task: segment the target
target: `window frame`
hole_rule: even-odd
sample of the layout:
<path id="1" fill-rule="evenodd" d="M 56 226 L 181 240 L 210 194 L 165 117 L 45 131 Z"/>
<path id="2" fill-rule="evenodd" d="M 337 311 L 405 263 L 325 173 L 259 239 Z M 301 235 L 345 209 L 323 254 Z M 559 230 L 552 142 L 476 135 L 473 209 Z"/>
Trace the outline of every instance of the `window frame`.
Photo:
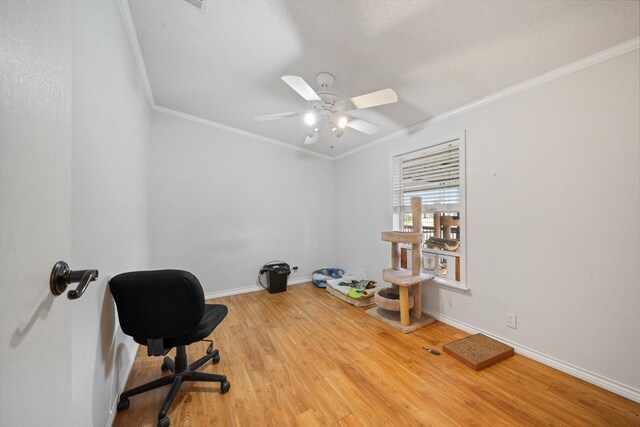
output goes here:
<path id="1" fill-rule="evenodd" d="M 460 261 L 460 280 L 451 279 L 437 276 L 426 283 L 435 284 L 447 289 L 462 291 L 469 291 L 467 276 L 467 247 L 466 230 L 467 226 L 466 203 L 466 133 L 462 131 L 454 134 L 431 139 L 426 141 L 414 144 L 408 149 L 392 153 L 390 157 L 391 193 L 391 204 L 393 228 L 402 231 L 403 208 L 394 206 L 397 199 L 401 204 L 403 194 L 396 194 L 401 186 L 395 182 L 401 177 L 396 172 L 396 163 L 399 158 L 412 155 L 418 152 L 446 144 L 457 143 L 459 150 L 459 180 L 460 202 L 454 205 L 446 204 L 439 206 L 435 205 L 423 206 L 423 213 L 449 212 L 454 211 L 459 213 L 460 223 L 460 245 L 458 253 L 435 249 L 422 248 L 422 260 L 426 254 L 437 254 L 458 257 Z M 429 273 L 433 272 L 424 269 L 424 262 L 422 261 L 422 272 Z M 408 247 L 408 251 L 412 250 Z"/>

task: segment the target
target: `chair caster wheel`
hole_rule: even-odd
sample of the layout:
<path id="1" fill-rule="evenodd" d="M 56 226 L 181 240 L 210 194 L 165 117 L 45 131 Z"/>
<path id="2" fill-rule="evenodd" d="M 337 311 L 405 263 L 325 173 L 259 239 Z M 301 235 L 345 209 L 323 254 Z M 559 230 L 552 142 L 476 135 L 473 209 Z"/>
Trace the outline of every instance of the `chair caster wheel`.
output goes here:
<path id="1" fill-rule="evenodd" d="M 165 371 L 169 370 L 168 366 L 163 362 L 161 366 L 161 371 L 163 372 L 167 372 Z"/>
<path id="2" fill-rule="evenodd" d="M 227 381 L 223 381 L 225 382 L 222 382 L 220 387 L 221 393 L 222 394 L 224 394 L 228 392 L 230 388 L 230 383 Z"/>
<path id="3" fill-rule="evenodd" d="M 219 363 L 220 361 L 220 355 L 219 354 L 215 355 L 212 359 L 212 364 L 214 364 L 214 365 Z"/>
<path id="4" fill-rule="evenodd" d="M 118 403 L 117 406 L 117 411 L 118 411 L 129 408 L 130 402 L 128 398 L 121 398 Z"/>
<path id="5" fill-rule="evenodd" d="M 165 416 L 164 418 L 159 419 L 158 423 L 158 427 L 168 427 L 170 426 L 170 422 L 169 418 Z"/>
<path id="6" fill-rule="evenodd" d="M 210 354 L 214 351 L 213 347 L 213 343 L 210 343 L 207 348 L 206 350 L 206 354 Z"/>

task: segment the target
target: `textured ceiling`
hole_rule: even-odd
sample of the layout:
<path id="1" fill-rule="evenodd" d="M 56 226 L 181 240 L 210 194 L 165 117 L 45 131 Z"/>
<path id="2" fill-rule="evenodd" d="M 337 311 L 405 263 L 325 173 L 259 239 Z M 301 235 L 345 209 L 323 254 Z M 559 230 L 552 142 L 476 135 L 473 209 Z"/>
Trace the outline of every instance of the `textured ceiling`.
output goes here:
<path id="1" fill-rule="evenodd" d="M 182 0 L 129 0 L 130 7 L 153 95 L 157 105 L 331 156 L 336 156 L 407 127 L 638 36 L 640 30 L 639 1 L 530 1 L 322 0 L 204 0 L 202 10 Z M 258 115 L 306 110 L 307 102 L 280 80 L 280 75 L 300 75 L 317 91 L 315 74 L 326 70 L 336 76 L 332 90 L 342 96 L 351 97 L 389 87 L 397 91 L 398 103 L 358 111 L 352 115 L 379 125 L 379 131 L 370 137 L 347 127 L 343 136 L 332 141 L 326 135 L 315 145 L 304 145 L 305 129 L 301 117 L 262 122 L 252 119 Z"/>

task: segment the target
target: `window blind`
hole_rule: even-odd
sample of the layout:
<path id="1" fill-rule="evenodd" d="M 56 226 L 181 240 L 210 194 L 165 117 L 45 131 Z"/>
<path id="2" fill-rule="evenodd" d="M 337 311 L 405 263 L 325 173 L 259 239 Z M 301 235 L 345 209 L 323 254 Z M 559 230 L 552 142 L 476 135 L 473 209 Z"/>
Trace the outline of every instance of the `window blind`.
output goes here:
<path id="1" fill-rule="evenodd" d="M 456 140 L 394 157 L 393 162 L 393 194 L 394 212 L 399 213 L 406 207 L 410 207 L 410 199 L 414 196 L 422 196 L 423 210 L 432 211 L 451 209 L 455 210 L 461 202 L 460 179 L 460 143 Z"/>

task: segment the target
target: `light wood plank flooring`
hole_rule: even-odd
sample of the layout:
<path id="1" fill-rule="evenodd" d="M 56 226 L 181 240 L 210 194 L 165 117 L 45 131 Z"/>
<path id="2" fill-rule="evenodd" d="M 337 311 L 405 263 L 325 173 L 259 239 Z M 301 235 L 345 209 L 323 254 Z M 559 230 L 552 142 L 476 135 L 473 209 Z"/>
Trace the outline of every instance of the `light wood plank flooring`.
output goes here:
<path id="1" fill-rule="evenodd" d="M 397 426 L 420 425 L 449 426 L 453 425 L 508 426 L 522 425 L 587 426 L 640 426 L 640 405 L 519 355 L 477 373 L 444 353 L 440 356 L 428 353 L 422 347 L 442 348 L 444 344 L 468 335 L 439 321 L 407 336 L 365 314 L 365 309 L 354 307 L 309 284 L 289 286 L 288 292 L 272 295 L 264 291 L 215 299 L 229 307 L 229 314 L 212 336 L 221 355 L 220 364 L 202 366 L 201 371 L 226 374 L 231 384 L 231 390 L 222 396 L 216 383 L 186 383 L 181 389 L 169 413 L 172 426 Z M 157 414 L 167 391 L 167 387 L 130 398 L 130 408 L 118 413 L 114 426 L 156 426 Z M 161 358 L 146 357 L 146 348 L 140 347 L 126 388 L 144 383 L 160 376 Z M 195 343 L 188 350 L 190 362 L 205 353 L 206 344 Z"/>

